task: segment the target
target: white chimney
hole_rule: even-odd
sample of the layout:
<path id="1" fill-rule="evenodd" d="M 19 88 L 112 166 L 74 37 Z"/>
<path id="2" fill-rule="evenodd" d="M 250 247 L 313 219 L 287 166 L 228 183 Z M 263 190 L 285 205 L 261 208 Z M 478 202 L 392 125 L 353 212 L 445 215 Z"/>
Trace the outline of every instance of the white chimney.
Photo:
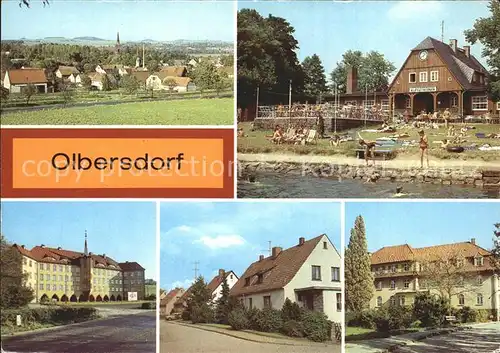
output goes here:
<path id="1" fill-rule="evenodd" d="M 455 53 L 457 50 L 458 43 L 456 39 L 450 39 L 450 43 L 449 44 L 451 48 Z"/>

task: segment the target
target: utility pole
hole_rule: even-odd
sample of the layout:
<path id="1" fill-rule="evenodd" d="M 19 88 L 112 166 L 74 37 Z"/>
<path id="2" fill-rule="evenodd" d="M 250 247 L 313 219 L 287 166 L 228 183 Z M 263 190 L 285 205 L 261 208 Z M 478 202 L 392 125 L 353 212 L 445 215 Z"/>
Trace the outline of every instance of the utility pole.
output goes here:
<path id="1" fill-rule="evenodd" d="M 194 276 L 195 282 L 198 277 L 198 269 L 199 271 L 198 267 L 199 263 L 200 262 L 197 261 L 193 262 L 194 266 Z"/>
<path id="2" fill-rule="evenodd" d="M 257 95 L 256 100 L 256 118 L 258 118 L 259 104 L 259 88 L 261 87 L 257 86 L 257 90 L 256 95 Z"/>

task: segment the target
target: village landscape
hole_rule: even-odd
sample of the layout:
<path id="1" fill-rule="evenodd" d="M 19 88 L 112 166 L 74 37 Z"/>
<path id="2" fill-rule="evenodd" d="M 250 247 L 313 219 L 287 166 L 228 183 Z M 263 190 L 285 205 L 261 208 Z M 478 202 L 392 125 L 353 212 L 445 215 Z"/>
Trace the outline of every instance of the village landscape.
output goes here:
<path id="1" fill-rule="evenodd" d="M 435 2 L 362 4 L 348 3 L 278 4 L 262 3 L 253 5 L 241 4 L 238 16 L 238 157 L 240 164 L 239 197 L 384 197 L 499 198 L 500 175 L 497 167 L 500 160 L 500 91 L 498 87 L 499 69 L 495 49 L 499 34 L 492 29 L 500 23 L 498 1 L 439 5 Z M 318 30 L 319 22 L 297 15 L 306 8 L 313 13 L 330 13 L 345 26 L 353 26 L 357 18 L 367 17 L 372 25 L 379 25 L 397 42 L 402 51 L 397 53 L 389 46 L 390 40 L 365 41 L 363 29 L 346 31 L 328 47 L 319 46 L 328 39 L 326 33 Z M 418 20 L 408 14 L 413 11 L 424 14 L 427 10 L 434 14 L 426 19 L 428 25 L 410 33 L 407 25 Z M 268 32 L 274 40 L 258 58 L 252 52 L 265 37 Z M 469 13 L 468 21 L 448 18 L 453 9 L 460 14 Z M 381 12 L 381 17 L 368 17 L 370 6 Z M 271 45 L 286 48 L 276 55 Z M 313 32 L 320 37 L 315 41 L 307 40 Z M 335 41 L 344 46 L 344 51 L 336 50 Z M 397 36 L 398 26 L 405 31 L 403 36 Z M 357 48 L 373 48 L 365 51 Z"/>
<path id="2" fill-rule="evenodd" d="M 53 26 L 49 36 L 39 38 L 37 32 L 32 32 L 28 38 L 13 37 L 2 31 L 1 52 L 1 93 L 2 124 L 40 125 L 51 124 L 87 125 L 116 124 L 209 125 L 227 125 L 233 123 L 233 88 L 234 74 L 232 37 L 203 39 L 204 33 L 200 33 L 199 39 L 171 38 L 171 31 L 162 34 L 158 22 L 154 21 L 147 26 L 158 30 L 154 33 L 144 32 L 142 36 L 127 29 L 120 31 L 119 18 L 112 18 L 105 28 L 111 28 L 111 23 L 117 23 L 117 29 L 106 33 L 101 37 L 92 34 L 92 26 L 84 27 L 75 37 L 69 37 L 60 29 L 70 26 L 71 18 L 60 17 L 59 12 L 72 5 L 56 3 L 49 7 L 36 6 L 20 9 L 14 4 L 1 4 L 5 12 L 15 12 L 15 18 L 32 16 L 33 11 L 41 17 L 59 24 L 59 30 Z M 228 20 L 232 18 L 231 7 L 221 4 L 219 8 L 221 18 L 226 14 Z M 11 15 L 4 21 L 16 21 Z M 193 27 L 190 36 L 198 29 Z M 154 5 L 144 5 L 152 10 Z M 133 32 L 133 39 L 126 36 Z M 116 8 L 116 4 L 104 5 Z M 226 32 L 231 33 L 229 26 Z"/>

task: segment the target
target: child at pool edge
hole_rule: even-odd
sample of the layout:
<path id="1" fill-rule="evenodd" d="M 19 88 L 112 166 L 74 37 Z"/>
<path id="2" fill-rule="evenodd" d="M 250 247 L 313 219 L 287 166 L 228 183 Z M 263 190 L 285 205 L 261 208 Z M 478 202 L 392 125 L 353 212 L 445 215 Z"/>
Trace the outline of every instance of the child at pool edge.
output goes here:
<path id="1" fill-rule="evenodd" d="M 419 131 L 420 140 L 419 142 L 421 158 L 421 168 L 423 168 L 424 153 L 426 155 L 427 167 L 429 167 L 428 148 L 428 139 L 423 129 Z"/>

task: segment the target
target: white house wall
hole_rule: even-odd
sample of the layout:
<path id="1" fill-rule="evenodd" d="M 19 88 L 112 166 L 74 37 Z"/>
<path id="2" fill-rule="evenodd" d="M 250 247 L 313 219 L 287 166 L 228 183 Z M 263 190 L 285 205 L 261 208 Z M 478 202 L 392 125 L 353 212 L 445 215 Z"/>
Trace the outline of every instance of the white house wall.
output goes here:
<path id="1" fill-rule="evenodd" d="M 341 293 L 341 282 L 333 282 L 331 268 L 336 267 L 341 268 L 341 260 L 340 256 L 326 235 L 318 243 L 316 247 L 290 282 L 284 288 L 285 299 L 288 298 L 293 302 L 298 302 L 298 294 L 294 289 L 314 287 L 321 287 L 330 289 L 323 291 L 323 310 L 331 321 L 340 322 L 342 318 L 342 313 L 336 309 L 337 305 L 336 293 Z M 312 280 L 312 266 L 321 266 L 321 281 L 317 280 Z M 324 242 L 327 242 L 327 249 L 324 249 Z"/>
<path id="2" fill-rule="evenodd" d="M 238 278 L 232 271 L 231 273 L 227 275 L 227 282 L 230 290 L 234 285 L 235 285 L 238 280 Z M 214 291 L 212 294 L 213 296 L 213 300 L 214 302 L 218 300 L 222 295 L 222 284 L 220 284 Z"/>
<path id="3" fill-rule="evenodd" d="M 243 299 L 243 303 L 246 308 L 249 308 L 249 298 L 253 299 L 252 300 L 252 308 L 263 309 L 264 307 L 264 296 L 271 296 L 271 307 L 278 310 L 282 308 L 285 300 L 284 291 L 283 289 L 279 289 L 272 291 L 259 293 L 255 294 L 238 296 L 239 300 Z"/>

